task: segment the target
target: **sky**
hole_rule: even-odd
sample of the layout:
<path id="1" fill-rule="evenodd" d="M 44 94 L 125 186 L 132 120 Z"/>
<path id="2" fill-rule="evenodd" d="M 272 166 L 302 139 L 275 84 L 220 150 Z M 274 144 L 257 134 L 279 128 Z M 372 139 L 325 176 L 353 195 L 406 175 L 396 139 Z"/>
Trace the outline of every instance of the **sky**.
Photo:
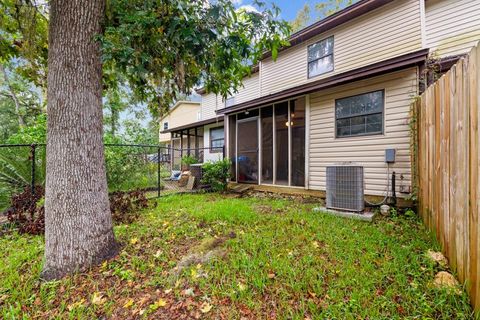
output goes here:
<path id="1" fill-rule="evenodd" d="M 294 19 L 298 11 L 303 7 L 305 3 L 311 3 L 314 1 L 299 0 L 267 0 L 266 3 L 274 2 L 281 10 L 281 18 L 285 20 L 290 21 Z M 233 3 L 238 7 L 246 6 L 251 7 L 253 1 L 249 0 L 232 0 Z M 322 1 L 315 1 L 317 3 Z"/>

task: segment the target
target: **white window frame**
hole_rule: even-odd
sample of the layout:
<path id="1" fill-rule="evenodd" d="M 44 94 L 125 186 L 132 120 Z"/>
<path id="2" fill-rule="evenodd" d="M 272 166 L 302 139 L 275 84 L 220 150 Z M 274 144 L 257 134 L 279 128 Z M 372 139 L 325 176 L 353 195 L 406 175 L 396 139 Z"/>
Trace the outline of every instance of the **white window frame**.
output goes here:
<path id="1" fill-rule="evenodd" d="M 327 73 L 332 72 L 335 70 L 335 60 L 334 56 L 335 40 L 333 35 L 328 37 L 309 45 L 307 48 L 307 69 L 308 79 L 313 78 Z M 309 60 L 309 54 L 311 47 L 325 41 L 330 40 L 328 39 L 332 39 L 332 44 L 333 42 L 332 48 L 332 52 L 329 54 L 324 55 L 312 60 Z M 333 62 L 331 70 L 328 70 L 318 74 L 312 75 L 310 75 L 309 67 L 311 63 L 316 62 L 328 56 L 332 56 L 332 62 Z"/>

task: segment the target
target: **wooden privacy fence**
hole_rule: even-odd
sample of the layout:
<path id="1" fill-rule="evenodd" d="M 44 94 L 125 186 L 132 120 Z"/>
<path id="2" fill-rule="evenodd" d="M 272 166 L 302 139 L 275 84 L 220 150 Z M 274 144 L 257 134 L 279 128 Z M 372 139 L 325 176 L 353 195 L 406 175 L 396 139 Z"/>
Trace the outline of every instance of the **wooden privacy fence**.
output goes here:
<path id="1" fill-rule="evenodd" d="M 465 284 L 475 310 L 480 311 L 480 247 L 479 204 L 480 200 L 479 157 L 479 132 L 478 127 L 480 115 L 479 108 L 480 78 L 480 49 L 478 45 L 465 58 L 460 60 L 433 85 L 428 88 L 414 104 L 415 157 L 414 162 L 417 174 L 415 178 L 418 188 L 419 211 L 426 225 L 435 233 L 452 268 L 456 271 L 461 282 Z"/>

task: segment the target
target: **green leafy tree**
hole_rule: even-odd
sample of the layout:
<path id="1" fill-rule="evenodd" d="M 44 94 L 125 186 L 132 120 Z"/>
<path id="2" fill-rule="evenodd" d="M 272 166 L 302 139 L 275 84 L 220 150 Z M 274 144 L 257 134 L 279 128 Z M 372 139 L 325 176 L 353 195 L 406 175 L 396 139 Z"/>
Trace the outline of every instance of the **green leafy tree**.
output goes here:
<path id="1" fill-rule="evenodd" d="M 16 72 L 32 82 L 39 87 L 45 89 L 46 87 L 46 74 L 48 47 L 48 2 L 39 0 L 2 0 L 0 3 L 0 64 L 13 61 L 13 59 L 17 61 Z"/>
<path id="2" fill-rule="evenodd" d="M 178 0 L 159 3 L 154 0 L 110 0 L 109 5 L 105 33 L 100 37 L 105 70 L 113 69 L 121 71 L 138 100 L 146 102 L 152 109 L 160 108 L 166 109 L 181 94 L 188 94 L 194 86 L 202 85 L 209 91 L 226 97 L 241 86 L 243 78 L 250 73 L 251 65 L 257 63 L 265 50 L 271 50 L 275 59 L 279 47 L 287 44 L 285 39 L 289 32 L 289 24 L 277 19 L 279 11 L 277 7 L 267 8 L 263 2 L 254 2 L 263 11 L 259 13 L 235 9 L 231 1 L 219 0 L 214 2 Z"/>
<path id="3" fill-rule="evenodd" d="M 0 111 L 2 115 L 0 118 L 0 133 L 4 141 L 11 135 L 19 131 L 20 128 L 34 124 L 36 117 L 44 112 L 43 105 L 40 93 L 34 85 L 22 76 L 15 72 L 16 70 L 12 63 L 0 64 Z"/>
<path id="4" fill-rule="evenodd" d="M 310 6 L 307 2 L 297 13 L 296 17 L 290 22 L 292 29 L 293 32 L 299 31 L 301 29 L 305 27 L 310 23 L 311 19 L 311 8 Z"/>

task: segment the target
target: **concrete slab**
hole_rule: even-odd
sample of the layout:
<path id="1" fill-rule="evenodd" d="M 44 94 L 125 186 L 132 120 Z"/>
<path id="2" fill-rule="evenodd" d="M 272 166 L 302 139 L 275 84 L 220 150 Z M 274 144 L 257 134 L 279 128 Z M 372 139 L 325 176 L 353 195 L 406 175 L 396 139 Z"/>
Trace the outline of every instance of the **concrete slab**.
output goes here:
<path id="1" fill-rule="evenodd" d="M 317 207 L 312 210 L 315 212 L 323 213 L 339 217 L 353 219 L 362 221 L 371 222 L 374 220 L 375 214 L 372 212 L 359 213 L 353 212 L 341 211 L 325 208 L 327 207 Z"/>

